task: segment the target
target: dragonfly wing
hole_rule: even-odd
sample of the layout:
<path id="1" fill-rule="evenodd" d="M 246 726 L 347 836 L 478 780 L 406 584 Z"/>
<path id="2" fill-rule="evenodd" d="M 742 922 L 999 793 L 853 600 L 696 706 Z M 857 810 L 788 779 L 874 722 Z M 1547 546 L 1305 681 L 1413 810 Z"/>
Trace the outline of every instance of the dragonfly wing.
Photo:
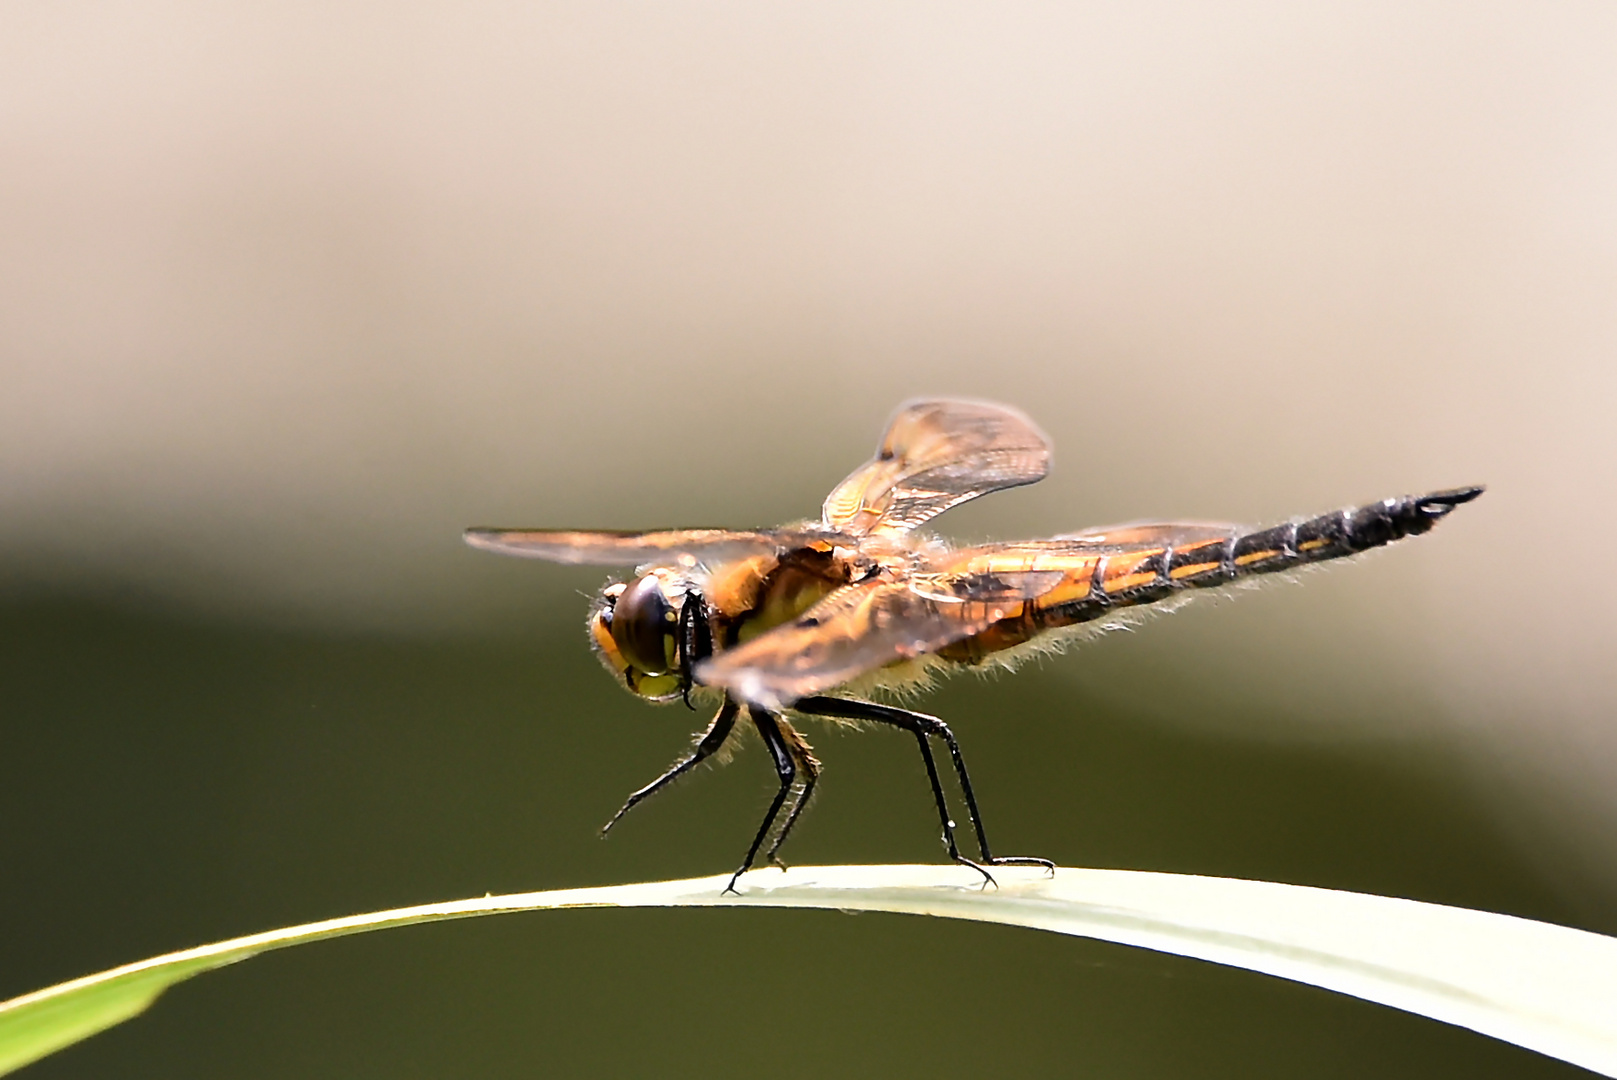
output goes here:
<path id="1" fill-rule="evenodd" d="M 721 653 L 696 669 L 699 682 L 723 687 L 743 702 L 777 708 L 801 697 L 833 689 L 887 665 L 916 658 L 977 635 L 1002 620 L 1018 618 L 1026 601 L 1041 608 L 1088 597 L 1096 590 L 1121 596 L 1151 576 L 1147 566 L 1170 546 L 1188 551 L 1204 546 L 1221 548 L 1238 530 L 1235 526 L 1180 523 L 1166 526 L 1142 525 L 1043 540 L 985 545 L 945 554 L 903 579 L 881 578 L 849 585 L 828 596 L 795 620 Z"/>
<path id="2" fill-rule="evenodd" d="M 1232 541 L 1246 530 L 1230 523 L 1177 522 L 1173 523 L 1132 523 L 1046 539 L 986 545 L 955 551 L 933 560 L 927 571 L 913 575 L 911 588 L 924 595 L 1011 603 L 1036 600 L 1040 608 L 1099 595 L 1121 599 L 1142 586 L 1157 583 L 1164 571 L 1172 581 L 1222 570 Z"/>
<path id="3" fill-rule="evenodd" d="M 1072 543 L 1089 546 L 1090 551 L 1123 550 L 1153 546 L 1186 547 L 1217 540 L 1226 540 L 1247 532 L 1248 527 L 1233 523 L 1189 521 L 1139 521 L 1115 525 L 1096 527 L 1034 543 Z"/>
<path id="4" fill-rule="evenodd" d="M 825 500 L 822 517 L 826 526 L 858 535 L 905 533 L 953 506 L 989 492 L 1032 483 L 1046 476 L 1051 455 L 1045 434 L 1020 411 L 998 404 L 963 400 L 935 399 L 911 401 L 901 405 L 890 421 L 874 458 L 839 484 Z"/>
<path id="5" fill-rule="evenodd" d="M 880 579 L 847 585 L 826 597 L 793 622 L 776 627 L 747 642 L 721 652 L 696 669 L 697 681 L 725 689 L 740 701 L 768 708 L 779 708 L 806 696 L 832 689 L 879 668 L 918 657 L 981 632 L 1005 613 L 992 602 L 921 594 L 899 580 Z"/>
<path id="6" fill-rule="evenodd" d="M 631 532 L 474 528 L 465 531 L 464 540 L 471 546 L 496 553 L 578 565 L 688 565 L 768 554 L 827 540 L 827 533 L 791 530 L 737 531 L 718 529 L 696 529 Z"/>

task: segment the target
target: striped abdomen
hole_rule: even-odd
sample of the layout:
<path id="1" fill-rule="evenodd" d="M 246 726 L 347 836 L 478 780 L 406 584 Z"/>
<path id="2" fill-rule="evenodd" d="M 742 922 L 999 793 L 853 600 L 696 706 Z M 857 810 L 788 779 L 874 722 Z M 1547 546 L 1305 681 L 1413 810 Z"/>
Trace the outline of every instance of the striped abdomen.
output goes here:
<path id="1" fill-rule="evenodd" d="M 1483 488 L 1473 487 L 1414 497 L 1396 498 L 1249 533 L 1099 557 L 1091 575 L 1089 594 L 1080 601 L 1041 608 L 1056 621 L 1045 621 L 1046 626 L 1066 625 L 1102 616 L 1108 608 L 1155 602 L 1182 588 L 1217 587 L 1250 575 L 1274 572 L 1351 555 L 1428 531 L 1453 508 L 1478 496 Z"/>
<path id="2" fill-rule="evenodd" d="M 1484 489 L 1474 487 L 1392 499 L 1252 532 L 1204 526 L 1162 525 L 1125 526 L 1069 538 L 963 552 L 962 568 L 979 573 L 1061 573 L 1061 578 L 1006 614 L 1005 619 L 972 638 L 941 651 L 943 657 L 969 663 L 1030 640 L 1043 632 L 1103 618 L 1114 609 L 1158 602 L 1182 590 L 1222 586 L 1252 575 L 1282 571 L 1354 554 L 1428 531 L 1456 506 L 1476 498 Z"/>

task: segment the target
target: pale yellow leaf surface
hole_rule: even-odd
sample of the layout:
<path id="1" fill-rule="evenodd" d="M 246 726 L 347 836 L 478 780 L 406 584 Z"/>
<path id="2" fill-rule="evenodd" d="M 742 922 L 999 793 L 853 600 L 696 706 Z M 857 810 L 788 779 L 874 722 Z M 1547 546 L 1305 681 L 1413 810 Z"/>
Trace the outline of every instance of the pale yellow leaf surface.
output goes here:
<path id="1" fill-rule="evenodd" d="M 1617 1076 L 1617 938 L 1508 916 L 1406 900 L 1266 882 L 1117 870 L 1059 869 L 1052 878 L 1040 870 L 995 868 L 1000 887 L 981 889 L 978 875 L 954 866 L 834 866 L 755 871 L 742 879 L 742 897 L 721 894 L 728 876 L 483 897 L 359 915 L 261 933 L 178 952 L 91 975 L 0 1003 L 0 1074 L 14 1069 L 139 1014 L 169 986 L 199 973 L 273 949 L 371 930 L 498 913 L 583 907 L 783 907 L 878 911 L 994 922 L 1121 943 L 1266 973 L 1395 1007 L 1520 1045 L 1610 1076 Z"/>

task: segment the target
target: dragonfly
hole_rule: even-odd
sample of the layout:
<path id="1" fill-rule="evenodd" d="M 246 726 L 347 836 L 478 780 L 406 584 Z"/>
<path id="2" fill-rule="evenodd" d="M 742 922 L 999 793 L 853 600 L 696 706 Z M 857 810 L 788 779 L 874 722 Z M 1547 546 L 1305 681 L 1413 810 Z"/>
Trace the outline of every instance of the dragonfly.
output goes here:
<path id="1" fill-rule="evenodd" d="M 909 732 L 918 743 L 949 858 L 993 880 L 987 866 L 1055 866 L 1044 858 L 994 855 L 957 738 L 942 719 L 875 699 L 919 688 L 949 671 L 1015 663 L 1125 609 L 1354 554 L 1428 531 L 1454 508 L 1481 495 L 1481 485 L 1393 498 L 1257 530 L 1223 522 L 1135 522 L 1036 539 L 957 547 L 922 528 L 940 513 L 979 496 L 1036 482 L 1048 474 L 1050 441 L 1026 414 L 1006 405 L 973 400 L 926 399 L 903 402 L 892 416 L 873 457 L 830 491 L 819 519 L 755 531 L 704 528 L 643 531 L 471 528 L 463 536 L 476 549 L 558 563 L 634 567 L 633 577 L 604 585 L 590 607 L 587 633 L 603 664 L 633 694 L 655 704 L 708 700 L 715 713 L 691 746 L 666 772 L 633 793 L 602 830 L 603 836 L 632 809 L 719 754 L 750 725 L 767 749 L 779 786 L 726 893 L 759 859 L 781 867 L 779 853 L 814 791 L 822 766 L 792 717 L 887 725 Z M 976 841 L 977 859 L 961 853 L 933 743 L 945 747 Z"/>

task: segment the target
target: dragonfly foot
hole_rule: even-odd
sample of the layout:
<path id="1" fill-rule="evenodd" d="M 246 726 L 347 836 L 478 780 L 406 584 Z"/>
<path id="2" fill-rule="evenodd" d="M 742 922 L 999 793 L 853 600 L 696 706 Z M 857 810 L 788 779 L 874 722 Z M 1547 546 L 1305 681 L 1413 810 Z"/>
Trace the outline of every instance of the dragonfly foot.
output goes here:
<path id="1" fill-rule="evenodd" d="M 996 857 L 986 860 L 990 865 L 1013 866 L 1035 866 L 1040 867 L 1047 871 L 1050 878 L 1055 876 L 1056 865 L 1053 861 L 1039 857 L 1024 857 L 1013 856 L 1009 857 Z"/>
<path id="2" fill-rule="evenodd" d="M 959 854 L 955 854 L 953 858 L 959 864 L 975 870 L 983 876 L 982 888 L 992 885 L 997 888 L 997 882 L 987 869 L 982 865 Z"/>

